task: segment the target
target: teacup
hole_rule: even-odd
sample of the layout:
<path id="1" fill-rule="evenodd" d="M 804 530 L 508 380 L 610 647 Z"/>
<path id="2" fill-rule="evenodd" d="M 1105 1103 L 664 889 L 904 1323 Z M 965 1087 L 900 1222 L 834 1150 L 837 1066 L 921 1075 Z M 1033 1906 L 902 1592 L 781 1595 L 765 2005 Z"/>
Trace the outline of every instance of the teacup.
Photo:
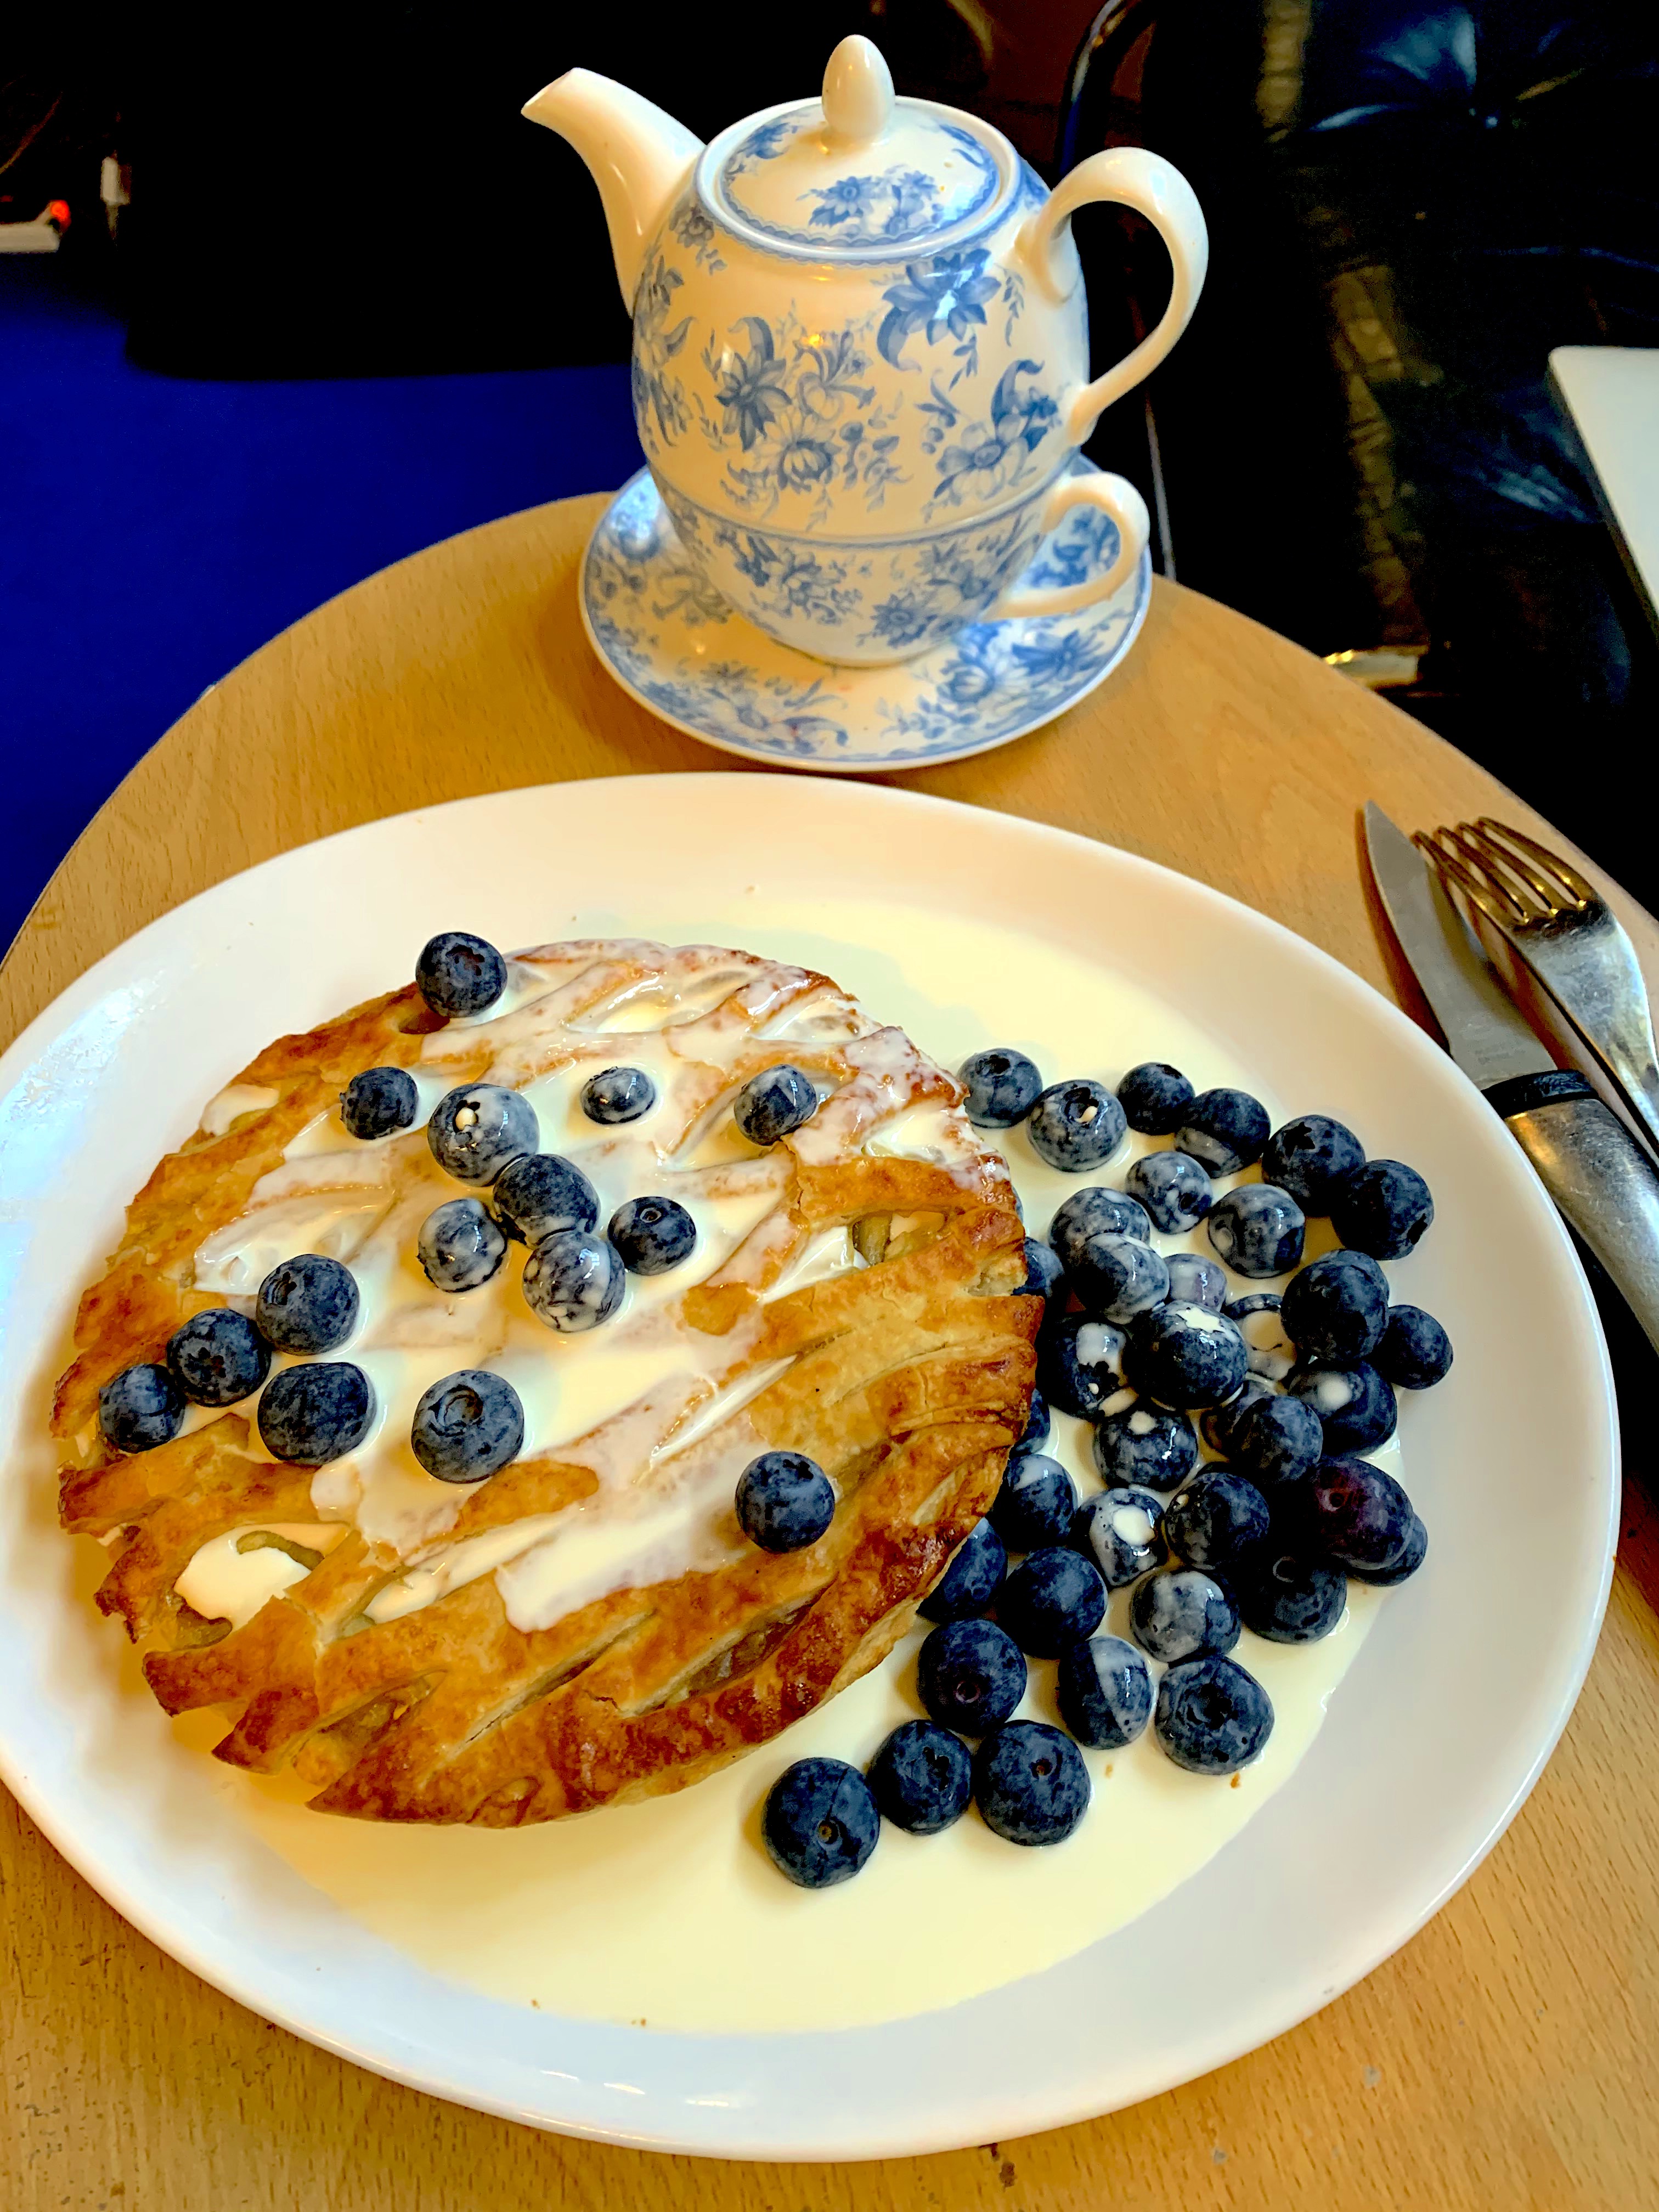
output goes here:
<path id="1" fill-rule="evenodd" d="M 875 665 L 906 660 L 941 644 L 969 623 L 1018 617 L 1069 613 L 1109 597 L 1134 572 L 1147 539 L 1148 519 L 1140 495 L 1122 477 L 1092 473 L 1067 476 L 995 515 L 903 538 L 853 541 L 759 529 L 703 509 L 657 477 L 659 491 L 684 551 L 726 600 L 769 635 L 811 656 L 842 663 Z M 1103 573 L 1078 582 L 1061 580 L 1019 586 L 1016 581 L 1036 560 L 1042 542 L 1073 508 L 1093 507 L 1108 517 L 1119 549 Z"/>

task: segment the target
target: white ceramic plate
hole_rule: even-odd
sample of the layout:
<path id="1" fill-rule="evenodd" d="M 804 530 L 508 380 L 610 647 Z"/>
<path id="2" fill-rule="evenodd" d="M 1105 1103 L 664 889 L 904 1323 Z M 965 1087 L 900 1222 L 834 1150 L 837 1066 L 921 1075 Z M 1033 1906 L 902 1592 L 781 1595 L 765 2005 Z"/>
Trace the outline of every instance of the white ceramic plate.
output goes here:
<path id="1" fill-rule="evenodd" d="M 0 1510 L 0 1772 L 54 1843 L 122 1913 L 182 1962 L 258 2013 L 364 2065 L 446 2097 L 533 2124 L 642 2145 L 762 2158 L 859 2158 L 1009 2138 L 1128 2104 L 1224 2063 L 1309 2015 L 1401 1945 L 1468 1875 L 1524 1800 L 1572 1708 L 1606 1602 L 1617 1515 L 1617 1429 L 1600 1329 L 1569 1241 L 1515 1146 L 1474 1089 L 1413 1024 L 1324 954 L 1197 884 L 1066 833 L 897 791 L 772 777 L 716 775 L 597 781 L 486 797 L 372 824 L 235 878 L 153 925 L 82 976 L 0 1062 L 0 1357 L 14 1454 Z M 1374 1151 L 1413 1160 L 1437 1192 L 1440 1218 L 1395 1285 L 1446 1319 L 1459 1348 L 1455 1382 L 1417 1409 L 1407 1472 L 1435 1546 L 1408 1603 L 1385 1603 L 1304 1763 L 1231 1844 L 1162 1904 L 1085 1953 L 951 2008 L 841 2033 L 749 2036 L 658 2033 L 526 2010 L 443 1982 L 343 1915 L 228 1815 L 210 1763 L 177 1747 L 85 1598 L 84 1552 L 56 1530 L 50 1455 L 39 1443 L 75 1297 L 118 1233 L 122 1206 L 161 1152 L 192 1129 L 201 1103 L 277 1030 L 304 1026 L 398 977 L 429 931 L 461 923 L 509 945 L 589 931 L 744 939 L 744 901 L 769 917 L 755 949 L 804 951 L 878 1006 L 904 976 L 904 943 L 859 941 L 860 902 L 1006 923 L 1164 999 L 1267 1091 L 1352 1121 Z"/>

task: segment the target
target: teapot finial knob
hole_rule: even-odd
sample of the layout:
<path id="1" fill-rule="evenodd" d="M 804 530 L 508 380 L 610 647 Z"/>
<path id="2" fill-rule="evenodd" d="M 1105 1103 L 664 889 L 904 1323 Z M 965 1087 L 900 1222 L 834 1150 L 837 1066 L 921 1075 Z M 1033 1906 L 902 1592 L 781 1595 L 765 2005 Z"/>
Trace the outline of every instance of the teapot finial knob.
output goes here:
<path id="1" fill-rule="evenodd" d="M 864 144 L 878 138 L 885 130 L 895 101 L 891 74 L 878 48 L 867 38 L 855 33 L 842 40 L 830 56 L 823 84 L 823 108 L 831 134 L 845 144 Z"/>

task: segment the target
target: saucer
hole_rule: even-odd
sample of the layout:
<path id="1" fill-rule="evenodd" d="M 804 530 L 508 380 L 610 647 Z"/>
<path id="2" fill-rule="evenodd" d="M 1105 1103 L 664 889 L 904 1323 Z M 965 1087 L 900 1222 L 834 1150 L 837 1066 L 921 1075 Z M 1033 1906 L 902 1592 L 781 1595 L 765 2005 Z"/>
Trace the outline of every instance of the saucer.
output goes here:
<path id="1" fill-rule="evenodd" d="M 1151 559 L 1112 598 L 1077 613 L 969 624 L 949 641 L 908 661 L 872 667 L 824 663 L 773 639 L 732 609 L 687 558 L 647 469 L 641 469 L 614 498 L 597 525 L 584 556 L 580 599 L 584 625 L 600 659 L 620 686 L 662 720 L 721 750 L 826 773 L 884 770 L 959 759 L 1007 743 L 1044 724 L 1090 693 L 1130 650 L 1151 599 Z M 1080 582 L 1102 573 L 1116 556 L 1117 532 L 1100 511 L 1079 507 L 1064 519 L 1019 580 L 1033 586 Z"/>

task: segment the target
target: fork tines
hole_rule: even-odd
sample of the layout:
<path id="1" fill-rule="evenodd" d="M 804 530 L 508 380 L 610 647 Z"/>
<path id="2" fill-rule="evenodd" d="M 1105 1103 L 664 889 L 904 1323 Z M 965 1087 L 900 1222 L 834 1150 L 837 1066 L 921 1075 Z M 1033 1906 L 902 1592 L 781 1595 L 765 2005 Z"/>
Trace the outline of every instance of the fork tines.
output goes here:
<path id="1" fill-rule="evenodd" d="M 1524 833 L 1486 816 L 1475 821 L 1416 835 L 1414 842 L 1442 874 L 1449 878 L 1498 928 L 1504 929 L 1553 920 L 1567 911 L 1583 913 L 1601 903 L 1595 887 L 1572 866 Z"/>

